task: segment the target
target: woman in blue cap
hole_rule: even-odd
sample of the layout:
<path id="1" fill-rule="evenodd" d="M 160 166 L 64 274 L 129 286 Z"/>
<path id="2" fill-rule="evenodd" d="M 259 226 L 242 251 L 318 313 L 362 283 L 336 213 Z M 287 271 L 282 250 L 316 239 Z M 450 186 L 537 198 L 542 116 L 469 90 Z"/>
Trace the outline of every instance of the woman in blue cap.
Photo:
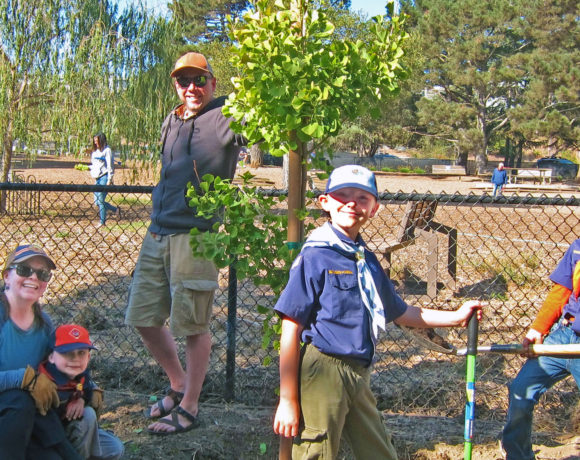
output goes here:
<path id="1" fill-rule="evenodd" d="M 2 273 L 4 287 L 0 294 L 0 408 L 0 435 L 1 457 L 12 460 L 37 459 L 47 460 L 77 459 L 81 458 L 67 441 L 64 430 L 54 409 L 58 404 L 58 397 L 55 384 L 46 376 L 37 373 L 38 365 L 48 355 L 53 325 L 47 314 L 43 312 L 39 302 L 47 287 L 56 266 L 44 250 L 36 246 L 26 244 L 19 246 L 8 256 Z"/>

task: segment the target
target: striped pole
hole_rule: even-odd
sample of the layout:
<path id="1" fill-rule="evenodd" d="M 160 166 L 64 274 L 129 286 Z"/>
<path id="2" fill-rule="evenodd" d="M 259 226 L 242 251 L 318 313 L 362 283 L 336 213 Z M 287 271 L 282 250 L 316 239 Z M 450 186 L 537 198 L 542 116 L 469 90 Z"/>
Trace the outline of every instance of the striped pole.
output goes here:
<path id="1" fill-rule="evenodd" d="M 478 321 L 476 313 L 473 313 L 469 321 L 468 327 L 466 363 L 466 395 L 465 418 L 464 445 L 464 460 L 471 460 L 472 453 L 473 428 L 475 416 L 475 374 L 478 336 Z"/>

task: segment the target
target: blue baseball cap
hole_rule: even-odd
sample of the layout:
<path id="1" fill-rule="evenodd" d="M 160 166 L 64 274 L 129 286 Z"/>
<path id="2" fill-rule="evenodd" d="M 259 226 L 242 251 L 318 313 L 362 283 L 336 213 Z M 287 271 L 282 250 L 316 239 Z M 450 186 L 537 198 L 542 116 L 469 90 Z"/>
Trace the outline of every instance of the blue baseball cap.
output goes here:
<path id="1" fill-rule="evenodd" d="M 373 172 L 364 167 L 357 165 L 344 165 L 333 170 L 328 180 L 326 187 L 326 193 L 331 193 L 337 190 L 350 187 L 360 189 L 372 194 L 378 200 L 378 194 L 376 178 Z"/>
<path id="2" fill-rule="evenodd" d="M 43 249 L 35 245 L 29 244 L 23 244 L 25 245 L 20 245 L 7 257 L 4 269 L 4 273 L 11 265 L 21 263 L 29 259 L 37 256 L 42 258 L 46 260 L 50 269 L 55 269 L 56 265 Z"/>

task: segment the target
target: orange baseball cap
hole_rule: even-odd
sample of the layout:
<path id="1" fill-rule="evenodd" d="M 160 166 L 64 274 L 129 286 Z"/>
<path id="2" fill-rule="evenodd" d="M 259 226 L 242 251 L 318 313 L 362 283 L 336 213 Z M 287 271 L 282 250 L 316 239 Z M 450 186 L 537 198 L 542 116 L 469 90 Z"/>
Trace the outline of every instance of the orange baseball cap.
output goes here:
<path id="1" fill-rule="evenodd" d="M 197 69 L 202 71 L 209 72 L 213 76 L 213 71 L 210 65 L 205 56 L 199 53 L 193 52 L 188 52 L 179 58 L 176 62 L 173 70 L 170 76 L 174 77 L 181 71 L 188 68 Z"/>

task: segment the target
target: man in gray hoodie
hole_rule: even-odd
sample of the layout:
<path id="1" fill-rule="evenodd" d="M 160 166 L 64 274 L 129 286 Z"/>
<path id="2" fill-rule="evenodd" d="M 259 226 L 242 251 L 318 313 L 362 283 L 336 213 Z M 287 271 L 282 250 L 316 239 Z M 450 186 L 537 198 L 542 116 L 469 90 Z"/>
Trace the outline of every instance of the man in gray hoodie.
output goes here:
<path id="1" fill-rule="evenodd" d="M 215 220 L 199 218 L 188 205 L 185 194 L 188 181 L 197 186 L 205 174 L 231 179 L 234 175 L 239 152 L 246 140 L 229 129 L 231 119 L 225 118 L 221 110 L 226 97 L 213 98 L 217 83 L 211 67 L 203 54 L 188 52 L 178 59 L 171 74 L 177 94 L 181 102 L 166 118 L 161 128 L 162 154 L 161 178 L 153 192 L 153 207 L 150 226 L 142 246 L 132 282 L 125 323 L 136 327 L 148 349 L 167 375 L 170 385 L 167 394 L 154 405 L 146 409 L 145 416 L 150 419 L 160 419 L 148 426 L 149 433 L 163 435 L 187 431 L 197 426 L 198 402 L 208 365 L 211 347 L 209 327 L 218 271 L 212 262 L 194 258 L 189 244 L 189 230 L 194 227 L 204 231 L 209 230 Z M 186 336 L 185 370 L 178 357 L 174 336 Z M 169 328 L 164 324 L 169 317 Z"/>

